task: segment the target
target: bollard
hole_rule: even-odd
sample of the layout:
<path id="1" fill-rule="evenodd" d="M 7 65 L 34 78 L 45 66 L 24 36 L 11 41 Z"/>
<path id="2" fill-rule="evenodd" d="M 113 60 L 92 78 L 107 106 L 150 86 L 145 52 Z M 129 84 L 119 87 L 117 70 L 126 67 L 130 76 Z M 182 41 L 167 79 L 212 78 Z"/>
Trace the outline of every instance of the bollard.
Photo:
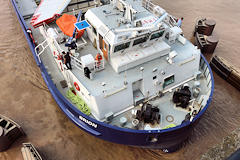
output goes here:
<path id="1" fill-rule="evenodd" d="M 212 35 L 214 29 L 216 24 L 216 21 L 215 21 L 211 19 L 207 20 L 205 22 L 206 27 L 204 33 L 203 34 L 208 36 Z"/>
<path id="2" fill-rule="evenodd" d="M 218 37 L 214 36 L 209 36 L 206 38 L 207 46 L 206 53 L 210 53 L 210 54 L 214 53 L 215 50 L 219 41 Z"/>

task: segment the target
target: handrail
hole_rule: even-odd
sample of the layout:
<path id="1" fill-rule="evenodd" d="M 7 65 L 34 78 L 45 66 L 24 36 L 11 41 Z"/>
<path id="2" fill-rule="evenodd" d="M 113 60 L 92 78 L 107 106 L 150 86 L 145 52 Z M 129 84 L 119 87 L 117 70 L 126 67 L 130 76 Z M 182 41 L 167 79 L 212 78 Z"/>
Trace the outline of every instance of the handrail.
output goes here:
<path id="1" fill-rule="evenodd" d="M 142 0 L 142 6 L 146 9 L 152 12 L 153 11 L 155 6 L 157 6 L 155 4 L 150 1 L 152 0 Z"/>
<path id="2" fill-rule="evenodd" d="M 41 64 L 41 61 L 40 56 L 49 45 L 48 41 L 47 40 L 46 38 L 44 41 L 37 46 L 35 48 L 35 52 L 37 55 L 39 61 Z M 41 48 L 39 47 L 42 47 L 42 49 L 39 53 L 38 50 Z M 47 45 L 44 46 L 44 45 L 47 41 Z"/>
<path id="3" fill-rule="evenodd" d="M 73 59 L 73 65 L 79 69 L 79 70 L 83 71 L 82 62 L 78 59 L 75 57 L 70 55 L 71 59 Z"/>
<path id="4" fill-rule="evenodd" d="M 104 60 L 99 61 L 95 60 L 94 67 L 94 71 L 97 72 L 95 71 L 100 71 L 104 69 Z M 83 70 L 83 68 L 81 60 L 79 60 L 79 59 L 75 57 L 70 55 L 71 59 L 73 59 L 73 63 L 74 61 L 73 65 L 78 68 L 78 69 Z"/>
<path id="5" fill-rule="evenodd" d="M 56 40 L 57 39 L 53 38 L 53 41 L 58 51 L 58 52 L 62 53 L 64 51 L 60 46 Z"/>
<path id="6" fill-rule="evenodd" d="M 84 43 L 78 44 L 77 42 L 77 47 L 81 47 L 86 45 L 87 43 L 87 42 L 83 37 L 83 35 L 81 38 L 83 42 Z"/>
<path id="7" fill-rule="evenodd" d="M 44 36 L 46 39 L 36 47 L 35 48 L 35 52 L 37 53 L 37 57 L 38 57 L 40 64 L 41 62 L 40 55 L 42 54 L 47 47 L 51 44 L 53 44 L 53 46 L 55 46 L 58 52 L 58 54 L 60 54 L 64 51 L 60 46 L 56 39 L 54 38 L 49 37 L 47 32 L 46 30 L 48 26 L 46 25 L 48 24 L 44 24 L 42 29 Z M 78 58 L 71 55 L 70 56 L 73 61 L 73 65 L 81 71 L 83 71 L 84 68 L 83 67 L 81 60 L 78 59 Z M 104 68 L 104 60 L 99 61 L 101 62 L 95 60 L 94 63 L 94 72 L 103 70 Z M 87 42 L 82 36 L 81 39 L 84 42 L 76 45 L 78 45 L 78 47 L 81 47 L 87 44 Z M 37 50 L 39 50 L 39 48 L 42 48 L 40 52 L 38 54 Z M 44 44 L 47 43 L 47 45 Z M 58 32 L 57 33 L 58 35 Z"/>
<path id="8" fill-rule="evenodd" d="M 169 14 L 165 12 L 162 16 L 155 21 L 151 26 L 145 27 L 137 27 L 129 28 L 117 29 L 113 30 L 118 33 L 119 32 L 128 32 L 137 31 L 141 31 L 150 30 L 156 28 L 158 24 L 160 24 L 168 15 Z"/>

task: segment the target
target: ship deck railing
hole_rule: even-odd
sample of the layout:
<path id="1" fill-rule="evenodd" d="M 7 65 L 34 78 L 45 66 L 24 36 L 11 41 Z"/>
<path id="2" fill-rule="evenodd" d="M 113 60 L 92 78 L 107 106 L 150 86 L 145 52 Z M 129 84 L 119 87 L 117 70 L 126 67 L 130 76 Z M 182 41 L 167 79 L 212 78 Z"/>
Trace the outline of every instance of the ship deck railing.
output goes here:
<path id="1" fill-rule="evenodd" d="M 154 12 L 154 8 L 157 6 L 155 4 L 150 1 L 152 0 L 142 0 L 142 6 L 146 9 L 153 13 Z"/>
<path id="2" fill-rule="evenodd" d="M 155 15 L 156 15 L 157 7 L 160 8 L 161 8 L 160 6 L 156 5 L 150 0 L 142 0 L 142 6 L 149 11 Z M 177 24 L 176 22 L 177 18 L 169 14 L 168 13 L 169 21 L 169 25 L 171 25 L 171 27 L 176 26 Z"/>
<path id="3" fill-rule="evenodd" d="M 60 45 L 55 38 L 52 38 L 48 37 L 47 28 L 49 28 L 50 27 L 46 24 L 44 24 L 42 30 L 45 37 L 45 40 L 37 46 L 35 47 L 35 51 L 37 54 L 39 60 L 41 63 L 41 59 L 40 56 L 50 44 L 49 45 L 49 41 L 52 41 L 53 45 L 55 46 L 58 53 L 59 54 L 61 54 L 64 50 Z M 83 65 L 82 64 L 81 60 L 74 56 L 71 56 L 71 58 L 73 62 L 73 66 L 74 66 L 82 72 L 84 69 Z M 94 70 L 92 71 L 96 72 L 100 71 L 104 69 L 104 60 L 98 61 L 95 60 L 94 65 Z M 85 47 L 83 46 L 87 45 L 87 41 L 83 38 L 85 37 L 81 37 L 81 42 L 79 43 L 77 43 L 77 47 L 80 48 Z M 60 33 L 54 28 L 58 36 L 61 37 L 61 33 Z"/>
<path id="4" fill-rule="evenodd" d="M 41 64 L 41 60 L 40 56 L 43 52 L 44 54 L 45 49 L 49 46 L 48 40 L 46 38 L 44 41 L 35 47 L 35 52 L 37 55 L 39 61 Z"/>

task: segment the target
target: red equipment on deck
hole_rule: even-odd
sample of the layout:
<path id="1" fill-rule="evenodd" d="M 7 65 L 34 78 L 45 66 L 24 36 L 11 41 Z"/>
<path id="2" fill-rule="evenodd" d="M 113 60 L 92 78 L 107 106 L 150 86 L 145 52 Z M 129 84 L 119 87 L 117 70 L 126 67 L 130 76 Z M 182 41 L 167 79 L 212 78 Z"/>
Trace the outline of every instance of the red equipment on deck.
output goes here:
<path id="1" fill-rule="evenodd" d="M 56 23 L 63 33 L 68 36 L 71 37 L 73 36 L 73 32 L 75 27 L 74 25 L 77 21 L 77 18 L 75 16 L 66 14 L 63 14 L 56 22 Z M 79 30 L 81 31 L 77 31 L 76 36 L 76 38 L 80 38 L 84 33 L 84 30 Z"/>

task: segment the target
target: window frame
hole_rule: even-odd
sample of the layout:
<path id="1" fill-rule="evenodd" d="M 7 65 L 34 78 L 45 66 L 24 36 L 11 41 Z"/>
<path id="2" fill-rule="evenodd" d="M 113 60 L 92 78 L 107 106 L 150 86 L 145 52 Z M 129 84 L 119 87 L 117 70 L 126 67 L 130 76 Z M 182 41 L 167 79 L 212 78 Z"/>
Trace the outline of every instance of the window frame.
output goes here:
<path id="1" fill-rule="evenodd" d="M 175 81 L 175 75 L 173 74 L 169 76 L 168 76 L 165 78 L 164 79 L 163 88 L 165 88 L 165 87 L 170 85 L 174 83 Z M 172 82 L 169 82 L 170 81 Z"/>
<path id="2" fill-rule="evenodd" d="M 131 43 L 131 41 L 127 41 L 129 42 L 125 42 L 115 45 L 114 48 L 113 52 L 115 53 L 126 49 L 130 47 Z M 117 47 L 119 47 L 121 48 L 116 50 Z M 121 46 L 123 47 L 120 47 Z"/>
<path id="3" fill-rule="evenodd" d="M 154 33 L 150 36 L 150 40 L 155 40 L 163 37 L 165 33 L 165 30 L 162 30 Z M 160 35 L 157 37 L 152 37 L 155 35 L 158 34 Z"/>
<path id="4" fill-rule="evenodd" d="M 147 42 L 149 38 L 148 36 L 143 36 L 143 37 L 135 39 L 133 42 L 133 45 L 131 46 L 134 46 Z M 141 41 L 142 40 L 144 41 Z"/>

